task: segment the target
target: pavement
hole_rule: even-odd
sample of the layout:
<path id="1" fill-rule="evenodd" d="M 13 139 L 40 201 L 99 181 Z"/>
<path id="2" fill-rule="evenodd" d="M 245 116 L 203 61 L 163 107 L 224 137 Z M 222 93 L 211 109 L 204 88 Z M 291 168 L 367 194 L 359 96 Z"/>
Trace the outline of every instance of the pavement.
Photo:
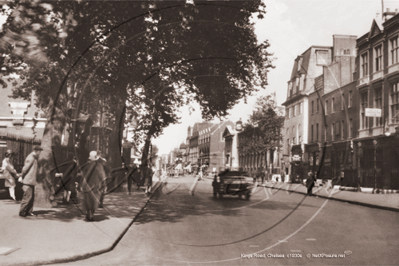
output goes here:
<path id="1" fill-rule="evenodd" d="M 369 193 L 370 190 L 363 189 L 362 191 L 368 191 L 366 192 L 358 192 L 351 190 L 349 190 L 345 187 L 335 186 L 331 188 L 321 184 L 314 187 L 313 190 L 313 194 L 315 197 L 326 198 L 343 202 L 360 205 L 368 207 L 376 208 L 393 211 L 399 212 L 399 193 L 379 194 L 375 194 Z M 259 184 L 258 186 L 263 186 L 269 188 L 273 191 L 274 190 L 283 190 L 289 193 L 294 193 L 307 194 L 307 187 L 303 184 L 295 184 L 280 182 L 276 182 L 270 181 L 263 184 Z"/>
<path id="2" fill-rule="evenodd" d="M 144 210 L 151 197 L 144 194 L 142 189 L 133 188 L 130 196 L 126 191 L 111 193 L 104 198 L 104 208 L 100 209 L 95 213 L 94 222 L 86 222 L 79 202 L 47 209 L 41 208 L 34 208 L 34 216 L 23 218 L 18 215 L 20 203 L 10 200 L 0 200 L 1 219 L 0 237 L 0 265 L 38 265 L 53 264 L 65 262 L 76 261 L 105 253 L 113 250 L 133 223 L 138 215 Z M 314 196 L 355 204 L 399 212 L 399 194 L 374 194 L 342 190 L 338 187 L 330 188 L 320 186 L 313 189 Z M 280 182 L 268 182 L 257 185 L 267 187 L 272 194 L 282 190 L 287 193 L 295 193 L 306 194 L 306 187 L 302 184 L 292 184 Z M 165 180 L 156 178 L 153 182 L 152 192 L 156 191 Z"/>
<path id="3" fill-rule="evenodd" d="M 144 190 L 133 185 L 131 195 L 129 195 L 125 186 L 123 192 L 116 192 L 106 195 L 104 199 L 104 208 L 99 208 L 94 215 L 95 222 L 88 222 L 84 220 L 84 213 L 79 202 L 72 202 L 68 204 L 60 204 L 54 208 L 40 208 L 34 207 L 33 212 L 36 215 L 23 218 L 18 215 L 20 203 L 12 200 L 0 200 L 0 265 L 42 265 L 73 261 L 101 254 L 112 250 L 117 244 L 138 216 L 145 208 L 151 197 L 144 194 Z M 161 185 L 165 179 L 154 178 L 152 190 L 153 194 Z M 62 195 L 56 200 L 62 203 Z"/>

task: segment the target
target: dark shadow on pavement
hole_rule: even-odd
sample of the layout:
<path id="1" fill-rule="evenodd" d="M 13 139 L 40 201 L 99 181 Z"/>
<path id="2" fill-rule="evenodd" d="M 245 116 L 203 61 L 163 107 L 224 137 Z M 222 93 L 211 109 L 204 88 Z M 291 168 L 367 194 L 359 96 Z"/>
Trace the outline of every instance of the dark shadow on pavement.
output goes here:
<path id="1" fill-rule="evenodd" d="M 123 218 L 134 218 L 148 198 L 140 191 L 134 191 L 131 196 L 124 192 L 117 192 L 105 195 L 103 203 L 103 208 L 98 208 L 94 215 L 95 221 L 103 221 L 112 217 Z M 77 200 L 72 201 L 68 204 L 62 204 L 62 196 L 55 198 L 59 206 L 48 210 L 34 210 L 34 214 L 36 214 L 37 219 L 54 220 L 66 222 L 70 222 L 76 219 L 81 220 L 85 219 L 85 211 L 81 205 L 82 199 L 80 194 Z"/>

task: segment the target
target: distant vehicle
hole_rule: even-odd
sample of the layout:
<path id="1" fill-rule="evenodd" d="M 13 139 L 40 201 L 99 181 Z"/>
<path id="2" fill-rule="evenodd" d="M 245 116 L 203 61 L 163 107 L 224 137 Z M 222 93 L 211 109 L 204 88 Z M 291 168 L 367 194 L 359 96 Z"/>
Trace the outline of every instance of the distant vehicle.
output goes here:
<path id="1" fill-rule="evenodd" d="M 226 170 L 214 176 L 214 179 L 212 183 L 213 189 L 213 196 L 215 197 L 219 196 L 219 198 L 223 198 L 224 195 L 237 195 L 241 198 L 244 194 L 246 201 L 250 199 L 252 190 L 255 186 L 254 179 L 249 176 L 247 172 L 239 171 L 228 171 Z"/>

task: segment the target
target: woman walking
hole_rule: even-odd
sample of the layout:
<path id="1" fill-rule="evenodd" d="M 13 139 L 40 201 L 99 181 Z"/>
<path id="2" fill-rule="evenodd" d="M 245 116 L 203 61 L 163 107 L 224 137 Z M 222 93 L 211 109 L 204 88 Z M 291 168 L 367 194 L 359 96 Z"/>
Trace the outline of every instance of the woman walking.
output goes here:
<path id="1" fill-rule="evenodd" d="M 94 213 L 98 208 L 105 183 L 106 178 L 106 174 L 100 157 L 98 156 L 96 151 L 91 151 L 89 157 L 89 162 L 82 166 L 83 178 L 81 188 L 82 193 L 83 191 L 83 207 L 86 211 L 86 221 L 94 221 Z"/>
<path id="2" fill-rule="evenodd" d="M 15 181 L 14 176 L 19 176 L 14 168 L 11 158 L 12 156 L 12 152 L 11 150 L 7 150 L 5 154 L 5 157 L 2 163 L 2 168 L 4 172 L 5 182 L 5 187 L 9 188 L 10 197 L 14 200 L 16 200 L 15 193 L 16 182 Z"/>
<path id="3" fill-rule="evenodd" d="M 150 164 L 146 164 L 148 165 L 144 166 L 144 178 L 145 178 L 144 182 L 145 190 L 145 194 L 149 195 L 151 193 L 152 181 L 153 172 Z"/>

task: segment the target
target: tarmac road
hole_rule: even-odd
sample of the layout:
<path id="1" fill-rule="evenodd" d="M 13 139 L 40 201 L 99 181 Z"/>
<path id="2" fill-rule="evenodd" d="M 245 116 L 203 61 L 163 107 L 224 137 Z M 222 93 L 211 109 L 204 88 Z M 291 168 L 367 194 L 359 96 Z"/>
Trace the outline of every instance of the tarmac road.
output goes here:
<path id="1" fill-rule="evenodd" d="M 307 197 L 300 194 L 258 187 L 249 201 L 237 197 L 213 198 L 211 180 L 199 181 L 195 186 L 193 177 L 169 178 L 163 188 L 158 190 L 147 206 L 146 210 L 142 213 L 113 251 L 84 260 L 72 262 L 64 265 L 194 265 L 198 264 L 213 265 L 367 265 L 394 265 L 399 263 L 397 252 L 399 245 L 399 231 L 398 227 L 399 213 L 349 204 L 316 197 Z"/>

